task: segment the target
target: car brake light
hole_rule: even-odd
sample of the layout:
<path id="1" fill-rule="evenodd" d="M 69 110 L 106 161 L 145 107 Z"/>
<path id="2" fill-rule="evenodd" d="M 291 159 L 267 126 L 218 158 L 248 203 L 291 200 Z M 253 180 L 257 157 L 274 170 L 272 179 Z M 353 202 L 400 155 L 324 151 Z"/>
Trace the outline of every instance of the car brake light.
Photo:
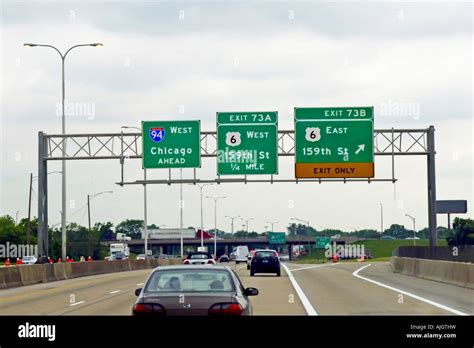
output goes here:
<path id="1" fill-rule="evenodd" d="M 207 263 L 208 264 L 215 264 L 215 261 L 211 259 L 209 259 Z"/>
<path id="2" fill-rule="evenodd" d="M 183 261 L 183 264 L 189 264 L 190 263 L 189 260 L 187 260 L 187 259 Z"/>
<path id="3" fill-rule="evenodd" d="M 139 314 L 146 314 L 151 313 L 156 314 L 165 315 L 165 311 L 163 307 L 161 305 L 157 304 L 138 303 L 134 305 L 133 309 L 133 313 L 134 315 Z"/>
<path id="4" fill-rule="evenodd" d="M 240 304 L 236 303 L 217 303 L 219 304 L 214 304 L 209 310 L 208 314 L 211 315 L 234 315 L 241 316 L 243 313 L 243 309 Z"/>

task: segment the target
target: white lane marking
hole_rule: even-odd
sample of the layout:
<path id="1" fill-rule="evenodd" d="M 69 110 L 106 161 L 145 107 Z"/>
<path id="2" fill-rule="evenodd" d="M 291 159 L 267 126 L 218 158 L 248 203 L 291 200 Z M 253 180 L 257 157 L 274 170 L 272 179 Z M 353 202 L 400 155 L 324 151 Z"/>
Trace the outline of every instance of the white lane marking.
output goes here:
<path id="1" fill-rule="evenodd" d="M 140 283 L 136 284 L 136 286 L 141 286 L 145 284 L 143 283 Z"/>
<path id="2" fill-rule="evenodd" d="M 291 272 L 299 271 L 302 270 L 315 268 L 324 267 L 334 266 L 339 264 L 341 263 L 329 263 L 331 264 L 327 264 L 317 265 L 309 266 L 293 269 L 291 269 Z"/>
<path id="3" fill-rule="evenodd" d="M 280 264 L 284 267 L 294 288 L 298 295 L 308 315 L 313 316 L 319 315 L 318 314 L 316 310 L 315 310 L 306 296 L 289 269 L 284 263 Z"/>
<path id="4" fill-rule="evenodd" d="M 75 306 L 86 302 L 84 301 L 79 301 L 81 302 L 76 302 L 69 305 L 70 306 Z"/>
<path id="5" fill-rule="evenodd" d="M 119 292 L 122 290 L 116 290 L 114 291 L 108 293 L 110 294 L 114 294 Z"/>
<path id="6" fill-rule="evenodd" d="M 368 278 L 362 276 L 357 273 L 368 267 L 372 265 L 370 264 L 367 265 L 362 267 L 353 272 L 352 275 L 358 278 L 368 281 L 377 285 L 400 293 L 429 304 L 442 309 L 453 313 L 459 315 L 470 315 L 465 313 L 449 307 L 428 299 L 419 296 L 399 289 Z"/>

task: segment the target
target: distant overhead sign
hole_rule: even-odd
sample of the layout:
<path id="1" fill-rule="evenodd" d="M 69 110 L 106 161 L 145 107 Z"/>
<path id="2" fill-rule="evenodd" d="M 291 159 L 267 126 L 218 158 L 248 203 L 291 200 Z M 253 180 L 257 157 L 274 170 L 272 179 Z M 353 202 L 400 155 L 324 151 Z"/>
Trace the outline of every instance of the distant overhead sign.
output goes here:
<path id="1" fill-rule="evenodd" d="M 340 107 L 324 108 L 295 108 L 295 177 L 300 178 L 367 178 L 374 177 L 373 125 L 373 107 Z"/>
<path id="2" fill-rule="evenodd" d="M 330 245 L 331 243 L 331 238 L 327 237 L 316 237 L 316 248 L 319 249 L 325 249 L 328 244 Z"/>
<path id="3" fill-rule="evenodd" d="M 269 232 L 268 234 L 268 238 L 269 244 L 286 244 L 286 234 L 283 232 Z"/>
<path id="4" fill-rule="evenodd" d="M 439 214 L 466 213 L 467 211 L 467 200 L 437 200 L 436 203 L 437 209 L 437 213 Z"/>
<path id="5" fill-rule="evenodd" d="M 147 169 L 158 168 L 195 168 L 201 166 L 200 139 L 200 120 L 193 121 L 142 121 L 142 132 L 143 154 L 142 158 L 143 168 Z"/>
<path id="6" fill-rule="evenodd" d="M 217 112 L 217 171 L 218 175 L 235 175 L 239 174 L 243 175 L 258 174 L 278 174 L 278 147 L 277 142 L 278 112 Z"/>

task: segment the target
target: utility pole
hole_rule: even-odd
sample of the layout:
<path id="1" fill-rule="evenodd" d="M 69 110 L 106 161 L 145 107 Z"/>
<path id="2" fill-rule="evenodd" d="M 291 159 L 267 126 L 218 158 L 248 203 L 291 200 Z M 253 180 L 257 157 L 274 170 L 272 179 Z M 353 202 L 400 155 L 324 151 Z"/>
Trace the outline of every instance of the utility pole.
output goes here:
<path id="1" fill-rule="evenodd" d="M 247 219 L 241 218 L 242 221 L 245 221 L 245 229 L 248 234 L 249 229 L 248 226 L 249 221 L 253 220 L 253 218 Z"/>

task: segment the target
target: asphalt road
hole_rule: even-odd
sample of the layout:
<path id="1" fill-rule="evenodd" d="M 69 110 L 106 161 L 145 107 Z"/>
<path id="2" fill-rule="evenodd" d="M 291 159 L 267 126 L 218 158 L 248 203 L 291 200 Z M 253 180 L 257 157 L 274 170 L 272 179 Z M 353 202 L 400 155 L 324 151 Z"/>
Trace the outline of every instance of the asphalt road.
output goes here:
<path id="1" fill-rule="evenodd" d="M 347 263 L 316 265 L 286 264 L 291 273 L 291 277 L 283 268 L 281 278 L 273 275 L 257 275 L 251 278 L 244 264 L 229 264 L 237 271 L 245 287 L 255 287 L 259 289 L 259 295 L 251 298 L 255 315 L 304 315 L 308 314 L 333 315 L 369 314 L 421 315 L 474 314 L 474 291 L 464 288 L 392 273 L 387 262 L 369 263 Z M 151 270 L 142 270 L 93 276 L 16 288 L 12 289 L 0 290 L 0 315 L 129 315 L 135 299 L 134 290 L 143 284 Z"/>

